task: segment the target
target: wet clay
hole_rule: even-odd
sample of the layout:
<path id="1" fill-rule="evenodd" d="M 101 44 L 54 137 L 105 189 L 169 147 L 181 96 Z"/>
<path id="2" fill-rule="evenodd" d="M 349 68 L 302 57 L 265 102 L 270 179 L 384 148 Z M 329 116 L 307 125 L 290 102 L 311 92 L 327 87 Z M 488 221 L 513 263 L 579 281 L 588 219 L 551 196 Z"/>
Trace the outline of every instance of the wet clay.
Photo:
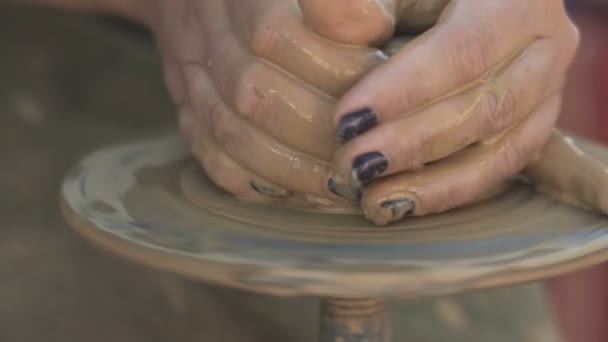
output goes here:
<path id="1" fill-rule="evenodd" d="M 586 153 L 577 146 L 574 141 L 555 130 L 549 141 L 538 158 L 527 166 L 524 173 L 530 178 L 537 189 L 544 194 L 554 197 L 571 204 L 600 211 L 608 216 L 608 164 L 605 158 L 602 160 L 597 156 Z"/>
<path id="2" fill-rule="evenodd" d="M 331 177 L 332 171 L 328 160 L 331 154 L 332 134 L 329 116 L 336 97 L 344 88 L 331 87 L 352 83 L 365 72 L 354 65 L 371 65 L 381 63 L 383 59 L 371 49 L 354 50 L 344 46 L 331 47 L 344 50 L 344 54 L 322 53 L 329 42 L 315 39 L 304 30 L 287 29 L 279 34 L 266 52 L 271 63 L 284 64 L 290 62 L 284 67 L 300 78 L 314 84 L 320 84 L 319 89 L 327 94 L 307 88 L 302 89 L 297 81 L 287 75 L 268 77 L 254 86 L 253 91 L 260 100 L 258 105 L 246 120 L 237 119 L 215 138 L 223 141 L 225 150 L 247 170 L 262 176 L 251 180 L 251 188 L 269 198 L 277 206 L 312 208 L 320 210 L 350 212 L 357 199 L 356 191 L 361 185 L 338 181 L 338 177 Z M 427 124 L 433 127 L 440 127 L 439 136 L 433 137 L 436 143 L 424 145 L 419 153 L 427 160 L 419 160 L 415 168 L 421 180 L 407 183 L 409 189 L 423 189 L 424 174 L 452 174 L 467 167 L 474 169 L 474 165 L 463 165 L 476 160 L 469 158 L 462 162 L 436 163 L 426 171 L 426 164 L 445 158 L 479 141 L 489 129 L 474 119 L 481 105 L 494 99 L 495 111 L 499 111 L 510 86 L 513 66 L 525 50 L 524 46 L 477 80 L 416 110 L 421 112 L 454 95 L 462 99 L 452 120 L 446 120 L 439 109 L 436 113 L 424 113 L 426 118 L 433 117 L 437 119 Z M 411 27 L 427 28 L 434 24 L 448 1 L 405 1 L 398 3 L 401 7 L 393 9 L 400 21 L 416 23 Z M 484 155 L 491 155 L 501 151 L 507 144 L 502 134 L 482 142 Z M 390 56 L 412 38 L 394 38 L 384 48 L 384 54 Z M 351 189 L 351 201 L 342 201 L 328 190 L 331 179 L 335 182 L 334 192 L 345 193 L 339 189 Z M 417 202 L 415 216 L 441 211 Z M 366 213 L 371 220 L 380 224 L 386 223 L 385 214 L 380 210 L 376 213 Z M 580 196 L 565 196 L 568 187 L 561 187 L 559 180 L 542 187 L 546 193 L 552 184 L 559 188 L 563 198 Z M 398 132 L 400 136 L 408 136 L 408 130 L 418 129 L 415 124 L 404 123 Z M 370 63 L 349 63 L 347 56 L 353 54 L 353 60 L 365 60 Z M 484 199 L 500 189 L 492 188 L 486 191 Z M 212 72 L 222 64 L 213 62 L 209 66 Z M 186 191 L 195 203 L 198 198 L 194 192 Z M 190 181 L 186 178 L 183 182 L 186 189 Z M 585 201 L 592 207 L 599 202 Z M 550 160 L 560 160 L 558 154 Z M 417 24 L 413 17 L 422 18 Z M 284 51 L 278 54 L 274 49 Z M 544 164 L 542 157 L 538 163 Z M 546 180 L 552 177 L 539 177 Z M 459 135 L 454 132 L 466 132 Z"/>
<path id="3" fill-rule="evenodd" d="M 606 212 L 606 201 L 602 202 L 601 190 L 606 188 L 597 184 L 608 184 L 604 178 L 608 178 L 601 164 L 578 150 L 561 135 L 556 132 L 548 143 L 540 158 L 530 165 L 525 174 L 539 185 L 541 191 L 572 203 Z M 471 122 L 479 104 L 487 96 L 494 97 L 497 108 L 501 106 L 510 84 L 513 66 L 525 50 L 525 48 L 505 58 L 503 62 L 477 80 L 417 110 L 421 111 L 457 93 L 464 99 L 460 115 L 456 115 L 453 122 L 444 120 L 444 115 L 439 115 L 435 123 L 439 127 L 443 127 L 441 143 L 423 147 L 427 150 L 423 154 L 432 156 L 431 161 L 443 158 L 474 142 L 455 136 L 454 131 L 457 126 Z M 326 185 L 323 181 L 331 173 L 327 164 L 319 167 L 311 167 L 322 174 L 320 183 L 318 173 L 307 175 L 304 168 L 283 170 L 265 179 L 280 179 L 279 175 L 292 174 L 299 179 L 299 184 L 316 183 L 314 188 L 301 187 L 299 192 L 288 194 L 282 192 L 276 197 L 274 187 L 252 182 L 252 186 L 259 192 L 273 198 L 273 204 L 283 207 L 338 213 L 360 213 L 356 208 L 356 196 L 349 196 L 352 200 L 340 199 L 335 196 L 323 196 L 323 190 Z M 321 115 L 315 114 L 325 111 L 313 108 L 303 111 L 295 108 L 306 108 L 306 94 L 301 98 L 302 102 L 296 105 L 288 103 L 278 90 L 266 100 L 284 102 L 279 108 L 284 108 L 288 114 L 291 110 L 295 115 L 272 115 L 276 120 L 268 119 L 263 120 L 269 125 L 276 125 L 272 131 L 286 131 L 284 138 L 302 135 L 302 130 L 297 129 L 318 122 L 318 127 L 328 123 Z M 407 190 L 397 188 L 385 192 L 391 194 L 428 187 L 424 182 L 426 174 L 442 174 L 447 176 L 466 167 L 467 160 L 475 160 L 475 158 L 466 158 L 460 163 L 453 162 L 433 164 L 427 172 L 422 164 L 414 177 L 409 176 L 410 181 L 397 181 L 387 184 L 392 185 L 407 184 Z M 480 149 L 464 152 L 473 155 L 485 154 L 489 156 L 497 154 L 505 145 L 505 136 L 497 136 L 495 140 L 484 141 Z M 186 194 L 195 203 L 205 203 L 204 194 L 198 194 L 193 190 L 193 178 L 186 177 L 181 181 Z M 412 39 L 412 35 L 393 38 L 383 49 L 387 55 L 391 55 Z M 390 214 L 380 209 L 375 213 L 366 213 L 368 218 L 378 224 L 386 224 L 390 218 Z M 489 198 L 503 191 L 507 186 L 488 188 L 485 195 L 470 201 L 474 202 Z M 278 165 L 260 153 L 256 153 L 256 160 L 250 163 L 259 163 L 261 158 L 269 165 Z M 478 132 L 470 137 L 480 136 L 487 127 L 470 126 L 470 131 Z M 318 129 L 311 139 L 318 139 L 331 135 Z M 579 167 L 566 173 L 558 165 L 576 165 Z M 417 203 L 417 215 L 426 215 L 425 206 Z M 588 182 L 588 172 L 592 173 L 598 182 Z M 271 156 L 281 149 L 269 148 L 261 150 L 272 151 Z M 406 124 L 403 129 L 414 129 L 415 125 Z M 299 159 L 301 156 L 287 156 L 288 160 Z M 581 182 L 586 183 L 586 187 L 576 186 Z M 313 154 L 322 155 L 320 149 Z M 401 135 L 408 136 L 407 132 L 400 132 Z M 242 156 L 246 161 L 251 156 Z M 415 193 L 409 198 L 417 198 Z M 409 177 L 406 174 L 396 177 Z M 559 169 L 560 174 L 554 174 Z M 326 139 L 321 141 L 330 142 Z"/>
<path id="4" fill-rule="evenodd" d="M 463 139 L 453 133 L 456 128 L 469 123 L 474 124 L 480 120 L 472 120 L 477 111 L 478 104 L 488 96 L 495 98 L 496 106 L 500 107 L 511 81 L 511 70 L 522 51 L 518 51 L 510 56 L 506 56 L 504 61 L 478 80 L 459 89 L 456 93 L 464 91 L 464 95 L 459 93 L 463 100 L 462 113 L 454 117 L 453 121 L 446 121 L 441 111 L 437 111 L 438 116 L 434 126 L 444 127 L 442 135 L 444 139 L 437 139 L 443 143 L 425 146 L 423 153 L 434 156 L 430 161 L 442 158 L 474 142 L 471 138 L 483 135 L 481 131 L 488 128 L 471 126 L 470 130 L 477 133 L 469 136 L 469 140 Z M 334 184 L 334 191 L 343 195 L 349 188 L 352 194 L 347 196 L 351 201 L 341 201 L 335 197 L 323 196 L 321 189 L 328 184 L 321 181 L 320 188 L 310 188 L 302 187 L 291 196 L 279 196 L 273 203 L 277 205 L 292 207 L 296 206 L 317 208 L 322 210 L 339 211 L 346 210 L 350 212 L 353 205 L 358 200 L 355 189 L 359 186 L 345 186 Z M 308 129 L 302 130 L 298 133 L 296 128 L 305 127 L 307 123 L 303 122 L 298 123 L 291 115 L 273 115 L 264 122 L 273 123 L 278 127 L 282 127 L 286 135 L 293 136 L 311 133 Z M 296 166 L 290 170 L 282 170 L 271 177 L 265 175 L 266 179 L 278 180 L 278 184 L 285 184 L 277 175 L 297 172 L 300 185 L 310 183 L 311 179 L 319 185 L 318 174 L 310 174 L 309 178 L 301 167 L 302 163 L 291 161 Z M 390 55 L 409 41 L 411 36 L 395 37 L 384 49 L 386 54 Z M 251 160 L 251 164 L 263 162 L 267 165 L 280 165 L 266 158 L 267 154 L 262 152 L 240 156 L 243 161 L 255 156 L 257 161 Z M 275 191 L 266 191 L 269 187 L 259 186 L 253 181 L 252 186 L 259 192 L 274 198 Z M 306 108 L 306 100 L 302 103 L 297 106 L 284 105 L 285 108 Z M 422 110 L 443 99 L 451 96 L 455 93 L 450 93 L 419 110 Z M 268 148 L 264 151 L 272 152 L 269 156 L 275 156 L 278 148 Z M 481 196 L 485 198 L 496 193 L 497 189 L 488 189 L 488 196 Z M 415 129 L 416 125 L 405 124 L 404 129 Z M 320 117 L 319 112 L 310 111 L 310 117 L 315 116 Z M 318 139 L 320 130 L 316 130 L 316 135 L 312 135 L 310 139 Z M 453 170 L 461 165 L 450 165 L 446 167 Z M 329 176 L 328 169 L 323 166 L 323 174 Z M 484 150 L 490 150 L 487 143 Z M 372 220 L 379 222 L 382 220 L 375 220 L 372 214 Z M 399 132 L 406 137 L 406 132 Z M 300 155 L 293 158 L 300 159 Z M 279 120 L 273 121 L 276 116 Z M 326 132 L 326 136 L 332 136 Z M 409 184 L 416 188 L 415 184 Z"/>
<path id="5" fill-rule="evenodd" d="M 608 241 L 608 218 L 590 211 L 563 204 L 556 200 L 539 194 L 530 187 L 521 183 L 486 201 L 440 214 L 397 221 L 380 231 L 359 215 L 338 215 L 242 201 L 220 189 L 198 168 L 187 169 L 196 164 L 190 154 L 186 143 L 173 136 L 166 138 L 104 149 L 88 156 L 67 177 L 63 186 L 64 211 L 72 226 L 88 238 L 115 253 L 146 264 L 212 282 L 277 295 L 307 295 L 356 298 L 395 296 L 412 297 L 443 294 L 533 280 L 556 275 L 606 260 Z M 195 203 L 185 190 L 191 190 L 205 202 Z M 608 161 L 608 150 L 598 147 L 599 155 Z M 187 179 L 197 180 L 186 187 L 179 184 Z M 190 172 L 191 176 L 183 176 L 183 172 Z"/>

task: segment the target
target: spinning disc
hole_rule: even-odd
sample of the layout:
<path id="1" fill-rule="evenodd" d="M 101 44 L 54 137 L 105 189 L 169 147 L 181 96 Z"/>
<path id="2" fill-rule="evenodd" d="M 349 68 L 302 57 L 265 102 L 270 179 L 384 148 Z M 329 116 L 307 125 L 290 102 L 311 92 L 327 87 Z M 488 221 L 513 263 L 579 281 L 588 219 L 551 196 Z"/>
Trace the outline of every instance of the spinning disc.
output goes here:
<path id="1" fill-rule="evenodd" d="M 544 278 L 588 266 L 608 258 L 608 218 L 593 212 L 565 205 L 535 192 L 532 188 L 522 183 L 491 199 L 468 207 L 433 216 L 406 219 L 386 227 L 375 227 L 359 215 L 322 213 L 244 202 L 218 189 L 193 162 L 184 143 L 178 136 L 104 149 L 91 155 L 68 175 L 62 189 L 65 213 L 74 227 L 89 239 L 119 255 L 156 267 L 210 282 L 278 295 L 306 295 L 346 297 L 371 297 L 390 296 L 411 297 L 443 294 L 469 289 L 510 284 Z M 585 150 L 608 161 L 608 152 L 595 145 L 584 143 Z"/>

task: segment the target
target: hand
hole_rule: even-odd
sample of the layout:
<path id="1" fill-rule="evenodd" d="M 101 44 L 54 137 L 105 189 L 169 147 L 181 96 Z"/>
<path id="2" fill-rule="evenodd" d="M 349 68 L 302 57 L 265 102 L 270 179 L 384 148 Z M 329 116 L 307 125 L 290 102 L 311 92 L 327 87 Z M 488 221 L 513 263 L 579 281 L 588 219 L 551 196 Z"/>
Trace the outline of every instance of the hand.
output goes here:
<path id="1" fill-rule="evenodd" d="M 288 196 L 292 192 L 302 192 L 318 198 L 341 199 L 328 189 L 331 150 L 334 140 L 331 122 L 331 114 L 337 97 L 368 71 L 387 59 L 375 48 L 346 46 L 333 43 L 316 35 L 304 25 L 296 0 L 170 0 L 157 0 L 153 2 L 151 27 L 157 37 L 164 63 L 165 77 L 173 100 L 178 107 L 181 129 L 191 142 L 193 152 L 213 181 L 226 190 L 248 199 L 267 201 Z"/>
<path id="2" fill-rule="evenodd" d="M 568 18 L 562 0 L 489 0 L 485 1 L 453 0 L 444 8 L 446 1 L 401 1 L 395 0 L 373 1 L 332 0 L 332 7 L 323 9 L 322 0 L 301 0 L 308 23 L 320 34 L 343 43 L 379 44 L 392 34 L 391 27 L 408 27 L 407 14 L 409 9 L 429 4 L 438 7 L 428 9 L 429 17 L 425 25 L 432 24 L 433 13 L 440 13 L 437 24 L 401 49 L 385 63 L 368 74 L 340 99 L 334 120 L 337 134 L 344 142 L 334 155 L 335 183 L 353 187 L 364 186 L 362 206 L 367 216 L 378 224 L 384 224 L 407 215 L 423 215 L 444 211 L 476 200 L 516 174 L 539 153 L 549 136 L 559 113 L 561 91 L 567 70 L 578 45 L 578 31 Z M 368 36 L 348 35 L 367 25 Z"/>

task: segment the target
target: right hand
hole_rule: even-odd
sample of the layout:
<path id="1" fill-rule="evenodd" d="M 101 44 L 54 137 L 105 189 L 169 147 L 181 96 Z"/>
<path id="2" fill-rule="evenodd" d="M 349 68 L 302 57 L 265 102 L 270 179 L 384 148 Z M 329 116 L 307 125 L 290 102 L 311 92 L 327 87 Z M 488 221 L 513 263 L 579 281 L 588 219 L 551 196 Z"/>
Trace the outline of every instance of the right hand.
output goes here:
<path id="1" fill-rule="evenodd" d="M 164 64 L 165 76 L 171 96 L 178 108 L 180 127 L 190 141 L 194 154 L 212 180 L 222 188 L 243 198 L 266 201 L 298 192 L 329 199 L 340 199 L 328 187 L 332 149 L 335 140 L 331 122 L 335 100 L 368 71 L 386 60 L 386 56 L 374 48 L 339 45 L 319 37 L 304 25 L 296 0 L 212 0 L 155 0 L 150 25 L 158 40 Z"/>
<path id="2" fill-rule="evenodd" d="M 371 72 L 349 90 L 337 103 L 334 122 L 344 144 L 334 155 L 334 182 L 348 188 L 363 188 L 361 205 L 366 216 L 377 224 L 385 224 L 408 215 L 419 216 L 442 212 L 477 201 L 507 182 L 538 156 L 549 137 L 560 112 L 560 96 L 568 68 L 578 46 L 578 31 L 569 18 L 562 0 L 485 0 L 452 0 L 443 10 L 435 11 L 425 6 L 446 5 L 447 0 L 333 0 L 329 6 L 325 0 L 301 0 L 307 19 L 326 38 L 343 43 L 363 43 L 386 39 L 395 23 L 418 26 L 403 18 L 426 18 L 437 23 L 397 52 L 388 61 Z M 430 10 L 424 15 L 416 16 L 415 8 Z M 367 37 L 347 34 L 359 31 L 370 33 Z M 370 12 L 385 21 L 372 18 Z"/>

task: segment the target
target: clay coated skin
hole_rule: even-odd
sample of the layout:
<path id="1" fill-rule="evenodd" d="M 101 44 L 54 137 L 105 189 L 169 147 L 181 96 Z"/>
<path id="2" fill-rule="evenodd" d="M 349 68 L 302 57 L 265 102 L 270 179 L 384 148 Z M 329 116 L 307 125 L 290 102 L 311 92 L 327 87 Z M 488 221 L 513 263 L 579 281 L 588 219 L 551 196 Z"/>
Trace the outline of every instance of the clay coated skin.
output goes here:
<path id="1" fill-rule="evenodd" d="M 577 147 L 573 140 L 554 129 L 543 149 L 533 161 L 524 168 L 523 172 L 532 182 L 539 191 L 546 195 L 554 197 L 571 204 L 599 211 L 608 215 L 608 166 L 604 160 L 598 159 Z M 476 177 L 475 170 L 478 166 L 460 158 L 457 163 L 449 163 L 449 157 L 447 162 L 428 166 L 421 165 L 417 166 L 420 171 L 395 177 L 402 178 L 394 183 L 379 179 L 380 193 L 391 195 L 375 200 L 381 203 L 396 198 L 406 197 L 415 199 L 421 189 L 434 191 L 432 182 L 436 179 L 445 179 L 451 177 L 461 177 L 465 175 Z M 464 106 L 453 123 L 437 121 L 434 125 L 445 125 L 445 136 L 453 135 L 450 124 L 460 124 L 468 119 L 483 97 L 494 97 L 496 106 L 502 106 L 511 80 L 512 66 L 524 51 L 508 57 L 491 72 L 485 75 L 484 79 L 477 81 L 477 85 L 470 85 L 462 91 L 468 96 L 468 106 Z M 490 140 L 468 147 L 467 152 L 471 154 L 471 159 L 488 160 L 492 158 L 502 158 L 501 152 L 508 150 L 508 145 L 517 131 L 513 130 Z M 372 213 L 366 212 L 366 217 L 378 225 L 386 225 L 396 216 L 403 216 L 406 209 L 396 208 L 402 211 L 396 214 L 394 209 L 390 210 L 377 205 L 378 210 Z M 412 36 L 403 36 L 391 40 L 385 47 L 385 52 L 390 56 L 411 41 Z M 435 160 L 447 155 L 452 146 L 433 145 L 422 147 L 431 150 L 430 154 L 436 154 Z M 501 191 L 504 187 L 487 185 L 487 196 L 479 196 L 478 201 Z M 425 215 L 431 212 L 417 201 L 414 207 L 417 215 Z M 487 158 L 475 158 L 475 154 L 487 154 Z M 443 208 L 434 207 L 432 212 L 442 212 Z M 483 177 L 477 185 L 484 188 Z M 410 129 L 420 129 L 420 127 L 405 126 Z M 394 184 L 409 184 L 406 188 Z M 439 188 L 435 186 L 436 191 L 446 191 Z M 465 139 L 463 145 L 469 145 Z M 399 133 L 407 135 L 408 131 Z M 509 180 L 504 185 L 508 186 Z"/>
<path id="2" fill-rule="evenodd" d="M 572 140 L 558 131 L 554 130 L 544 148 L 532 162 L 522 171 L 543 194 L 557 198 L 571 204 L 599 211 L 608 215 L 608 166 L 604 160 L 597 159 L 578 148 Z M 434 189 L 431 183 L 435 178 L 460 177 L 464 174 L 475 176 L 476 165 L 467 165 L 466 160 L 463 165 L 446 163 L 428 166 L 418 165 L 421 171 L 410 174 L 398 175 L 402 180 L 394 183 L 378 181 L 384 188 L 379 192 L 393 194 L 376 200 L 381 202 L 400 197 L 417 198 L 416 193 L 423 189 Z M 479 80 L 477 85 L 463 90 L 469 95 L 468 103 L 471 105 L 463 107 L 460 116 L 455 118 L 455 122 L 466 121 L 484 96 L 495 97 L 496 105 L 501 107 L 511 79 L 512 65 L 521 55 L 517 53 L 497 66 L 494 72 L 488 73 L 483 80 Z M 483 154 L 492 155 L 496 158 L 501 158 L 501 152 L 506 150 L 514 132 L 507 132 L 506 135 L 468 148 L 471 154 Z M 371 213 L 367 212 L 366 216 L 378 225 L 384 225 L 391 221 L 395 213 L 378 205 L 378 211 Z M 390 56 L 412 40 L 412 36 L 405 36 L 392 39 L 385 47 L 384 51 Z M 443 151 L 450 150 L 450 146 L 435 146 L 424 146 L 440 156 L 446 155 Z M 494 185 L 494 189 L 488 186 L 487 197 L 501 191 L 504 187 Z M 429 213 L 420 203 L 415 203 L 416 213 L 422 215 Z M 436 125 L 446 125 L 445 135 L 453 134 L 449 128 L 450 123 L 437 121 Z M 408 184 L 408 187 L 395 187 L 394 184 Z M 478 186 L 484 187 L 483 178 Z M 396 216 L 404 216 L 402 211 Z M 504 185 L 508 186 L 509 180 Z M 487 196 L 481 196 L 479 200 Z"/>
<path id="3" fill-rule="evenodd" d="M 528 176 L 537 184 L 543 193 L 574 203 L 606 212 L 606 201 L 599 201 L 606 197 L 608 177 L 602 164 L 574 147 L 563 135 L 555 130 L 541 154 L 524 172 Z M 514 130 L 497 136 L 490 140 L 468 147 L 463 153 L 469 154 L 469 158 L 447 159 L 442 163 L 428 166 L 420 165 L 416 167 L 418 171 L 394 176 L 390 179 L 380 179 L 376 181 L 375 192 L 369 193 L 366 199 L 383 203 L 392 199 L 406 197 L 415 201 L 413 214 L 421 216 L 450 209 L 438 207 L 427 208 L 424 204 L 416 200 L 422 191 L 446 191 L 439 186 L 433 186 L 434 179 L 465 176 L 476 177 L 476 164 L 467 160 L 484 160 L 504 158 L 503 151 L 508 151 L 508 145 L 518 131 Z M 442 121 L 440 116 L 434 124 L 445 126 L 443 134 L 447 137 L 455 135 L 451 125 L 459 125 L 471 118 L 472 114 L 484 97 L 493 97 L 497 107 L 502 106 L 506 93 L 511 81 L 512 66 L 524 52 L 522 51 L 509 56 L 493 70 L 477 81 L 460 90 L 465 96 L 460 115 L 456 116 L 453 122 Z M 268 197 L 278 206 L 312 208 L 330 212 L 355 211 L 356 201 L 331 196 L 325 197 L 305 192 L 290 192 L 274 186 L 261 177 L 253 176 L 251 186 Z M 392 209 L 384 208 L 380 205 L 374 205 L 377 211 L 364 213 L 366 217 L 378 225 L 385 225 L 397 217 L 403 216 L 411 207 Z M 393 38 L 382 50 L 388 57 L 400 49 L 411 40 L 411 35 Z M 445 145 L 423 146 L 427 151 L 423 153 L 434 155 L 433 159 L 440 159 L 449 155 L 455 146 Z M 486 195 L 470 199 L 471 203 L 501 191 L 505 187 L 485 182 L 482 177 L 476 186 L 486 188 Z M 330 163 L 320 163 L 315 169 L 323 174 L 323 179 L 331 174 Z M 314 177 L 292 171 L 286 172 L 293 174 L 305 185 Z M 298 129 L 288 130 L 292 122 L 286 121 L 277 126 L 285 128 L 286 135 L 293 135 Z M 556 165 L 576 165 L 579 167 L 565 170 Z M 422 129 L 415 125 L 403 127 L 410 130 Z M 587 181 L 589 171 L 594 175 L 593 182 Z M 329 132 L 326 132 L 325 144 L 330 141 Z M 471 143 L 466 140 L 460 140 L 464 147 Z M 400 135 L 408 135 L 408 131 L 401 131 Z M 267 178 L 280 177 L 279 173 Z M 485 128 L 472 126 L 472 130 Z M 294 126 L 302 127 L 303 121 Z M 214 144 L 211 138 L 206 144 Z M 587 186 L 576 186 L 582 182 Z M 383 194 L 374 198 L 375 193 Z M 479 158 L 480 154 L 488 157 Z"/>
<path id="4" fill-rule="evenodd" d="M 344 206 L 348 200 L 358 202 L 367 218 L 377 224 L 385 224 L 408 215 L 419 216 L 442 212 L 483 198 L 521 171 L 538 153 L 550 135 L 559 110 L 559 95 L 565 72 L 575 52 L 579 35 L 566 14 L 562 0 L 508 1 L 335 0 L 330 3 L 320 0 L 266 0 L 240 1 L 157 0 L 134 3 L 125 14 L 139 19 L 153 31 L 160 47 L 167 84 L 179 112 L 180 128 L 189 140 L 193 153 L 211 179 L 225 190 L 247 200 L 275 203 L 295 196 L 325 208 Z M 397 33 L 417 36 L 401 49 L 387 41 Z"/>
<path id="5" fill-rule="evenodd" d="M 559 93 L 563 75 L 577 46 L 577 36 L 559 0 L 543 0 L 543 5 L 526 1 L 506 2 L 375 0 L 340 1 L 300 0 L 273 0 L 204 2 L 182 0 L 155 2 L 157 19 L 152 25 L 164 54 L 165 72 L 172 98 L 179 108 L 180 126 L 207 175 L 224 190 L 246 200 L 277 204 L 297 198 L 324 209 L 342 207 L 350 201 L 358 203 L 367 218 L 379 226 L 409 216 L 424 216 L 472 203 L 493 192 L 523 169 L 547 141 L 559 110 Z M 416 37 L 400 48 L 389 38 L 402 33 Z M 516 18 L 526 22 L 506 35 L 502 32 Z M 344 123 L 343 118 L 366 106 L 357 120 Z M 543 21 L 533 20 L 540 11 L 546 14 Z M 477 64 L 478 54 L 488 57 Z"/>

